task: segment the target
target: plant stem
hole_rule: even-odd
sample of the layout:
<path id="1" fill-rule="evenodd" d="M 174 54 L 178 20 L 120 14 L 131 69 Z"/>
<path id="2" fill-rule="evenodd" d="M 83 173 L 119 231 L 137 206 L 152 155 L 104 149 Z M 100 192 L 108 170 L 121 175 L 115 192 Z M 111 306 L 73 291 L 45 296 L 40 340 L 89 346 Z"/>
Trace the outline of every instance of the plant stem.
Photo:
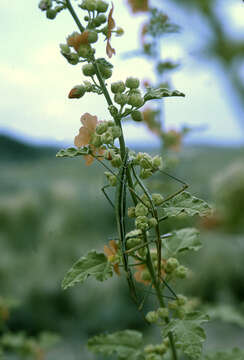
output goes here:
<path id="1" fill-rule="evenodd" d="M 72 6 L 70 0 L 66 0 L 66 5 L 71 14 L 75 21 L 80 31 L 83 32 L 84 30 L 84 28 L 81 23 Z"/>

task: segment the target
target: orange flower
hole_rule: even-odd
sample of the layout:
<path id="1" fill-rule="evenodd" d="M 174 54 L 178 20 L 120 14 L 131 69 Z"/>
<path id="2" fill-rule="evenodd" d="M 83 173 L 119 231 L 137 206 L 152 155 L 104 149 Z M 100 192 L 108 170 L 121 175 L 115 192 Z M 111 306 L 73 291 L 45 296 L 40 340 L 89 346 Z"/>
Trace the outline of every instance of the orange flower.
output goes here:
<path id="1" fill-rule="evenodd" d="M 169 132 L 164 132 L 162 135 L 164 141 L 165 147 L 169 149 L 177 152 L 180 151 L 182 143 L 182 136 L 181 132 L 179 132 L 173 129 L 171 129 L 167 131 Z"/>
<path id="2" fill-rule="evenodd" d="M 128 2 L 130 6 L 133 13 L 142 12 L 148 11 L 149 10 L 148 1 L 149 0 L 128 0 Z"/>
<path id="3" fill-rule="evenodd" d="M 68 45 L 73 47 L 76 51 L 78 51 L 81 44 L 88 44 L 88 36 L 89 32 L 88 31 L 84 31 L 82 34 L 76 33 L 68 37 L 67 41 Z"/>
<path id="4" fill-rule="evenodd" d="M 102 148 L 97 148 L 93 145 L 91 145 L 90 144 L 91 138 L 95 131 L 98 123 L 97 116 L 93 116 L 88 113 L 86 113 L 81 116 L 81 122 L 83 125 L 79 130 L 79 134 L 75 137 L 74 141 L 74 145 L 78 147 L 81 147 L 89 145 L 93 155 L 102 155 L 104 151 Z M 85 155 L 86 163 L 86 165 L 90 165 L 94 160 L 94 157 L 91 155 Z"/>
<path id="5" fill-rule="evenodd" d="M 134 273 L 134 277 L 136 281 L 142 283 L 147 286 L 151 284 L 151 281 L 148 269 L 147 268 L 146 264 L 141 264 L 136 266 L 137 271 Z M 164 259 L 162 259 L 161 264 L 162 264 L 161 269 L 161 275 L 162 277 L 165 276 L 164 267 L 166 263 Z M 149 276 L 148 280 L 147 278 L 147 273 Z M 145 275 L 146 272 L 146 277 Z"/>
<path id="6" fill-rule="evenodd" d="M 114 6 L 112 2 L 112 7 L 109 13 L 108 17 L 108 21 L 107 26 L 108 26 L 107 39 L 106 52 L 109 58 L 111 58 L 114 53 L 115 55 L 115 49 L 111 47 L 110 40 L 111 40 L 112 30 L 113 30 L 115 26 L 115 22 L 112 16 L 114 8 Z"/>
<path id="7" fill-rule="evenodd" d="M 143 117 L 144 121 L 147 125 L 150 130 L 155 134 L 159 136 L 161 136 L 161 131 L 162 133 L 161 127 L 161 123 L 157 122 L 156 118 L 157 112 L 158 111 L 155 111 L 150 108 L 146 108 L 143 112 Z"/>
<path id="8" fill-rule="evenodd" d="M 104 248 L 104 252 L 107 257 L 109 262 L 113 263 L 113 265 L 114 271 L 118 274 L 116 275 L 120 275 L 119 264 L 117 261 L 116 256 L 118 252 L 118 246 L 115 240 L 111 240 L 110 242 L 109 240 L 109 246 L 105 245 Z"/>

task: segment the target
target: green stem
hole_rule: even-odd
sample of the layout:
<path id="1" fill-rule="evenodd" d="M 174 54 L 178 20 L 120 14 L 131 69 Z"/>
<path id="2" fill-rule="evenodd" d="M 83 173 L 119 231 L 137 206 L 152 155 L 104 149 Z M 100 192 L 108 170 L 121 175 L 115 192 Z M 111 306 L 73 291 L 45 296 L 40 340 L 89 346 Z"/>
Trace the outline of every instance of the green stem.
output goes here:
<path id="1" fill-rule="evenodd" d="M 81 33 L 82 32 L 86 29 L 82 26 L 82 25 L 72 6 L 70 0 L 66 0 L 66 5 L 71 14 L 75 21 Z"/>

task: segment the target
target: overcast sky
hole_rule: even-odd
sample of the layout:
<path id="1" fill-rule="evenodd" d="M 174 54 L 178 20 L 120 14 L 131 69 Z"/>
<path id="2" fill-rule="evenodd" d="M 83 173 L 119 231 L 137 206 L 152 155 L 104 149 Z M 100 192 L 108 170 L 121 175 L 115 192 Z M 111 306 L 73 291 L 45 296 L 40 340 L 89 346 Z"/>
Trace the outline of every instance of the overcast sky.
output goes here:
<path id="1" fill-rule="evenodd" d="M 80 100 L 69 100 L 66 95 L 73 86 L 82 82 L 83 77 L 79 66 L 70 66 L 59 52 L 59 44 L 65 42 L 66 36 L 77 29 L 67 11 L 59 14 L 55 21 L 48 21 L 45 16 L 38 8 L 38 0 L 0 0 L 1 47 L 0 70 L 0 131 L 18 135 L 35 142 L 51 143 L 60 142 L 71 144 L 80 126 L 80 116 L 86 111 L 102 119 L 109 119 L 105 101 L 101 96 L 94 95 L 86 96 Z M 200 138 L 212 142 L 228 142 L 237 143 L 243 141 L 243 132 L 240 128 L 237 119 L 237 113 L 233 111 L 228 92 L 219 78 L 220 73 L 216 65 L 207 66 L 199 63 L 196 57 L 192 56 L 190 51 L 197 41 L 190 29 L 194 22 L 179 35 L 171 35 L 164 42 L 164 58 L 169 57 L 182 62 L 182 66 L 179 71 L 175 71 L 171 78 L 175 88 L 185 93 L 187 98 L 167 98 L 165 107 L 166 123 L 168 128 L 179 128 L 182 124 L 205 127 L 205 131 L 195 132 L 191 138 L 196 141 Z M 117 54 L 111 61 L 114 65 L 114 71 L 112 81 L 125 80 L 127 76 L 136 76 L 140 78 L 153 78 L 152 65 L 141 58 L 122 59 L 122 55 L 127 51 L 138 48 L 139 28 L 146 16 L 141 16 L 132 17 L 123 0 L 114 0 L 115 10 L 114 17 L 118 26 L 124 27 L 125 35 L 120 38 L 113 38 L 112 44 Z M 244 31 L 244 7 L 239 0 L 230 0 L 226 14 L 226 21 L 232 24 L 232 30 L 237 34 Z M 157 140 L 147 130 L 144 126 L 130 123 L 125 128 L 127 139 L 134 141 L 152 142 Z M 101 42 L 98 53 L 99 56 L 105 56 L 105 43 Z M 183 39 L 179 43 L 179 36 Z"/>

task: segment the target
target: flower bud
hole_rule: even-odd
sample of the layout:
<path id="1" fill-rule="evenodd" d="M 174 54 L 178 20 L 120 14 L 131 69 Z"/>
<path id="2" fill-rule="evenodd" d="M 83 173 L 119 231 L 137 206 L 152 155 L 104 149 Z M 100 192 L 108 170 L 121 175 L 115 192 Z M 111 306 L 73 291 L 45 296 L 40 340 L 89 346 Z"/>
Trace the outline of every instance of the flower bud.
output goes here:
<path id="1" fill-rule="evenodd" d="M 157 311 L 158 316 L 162 319 L 168 318 L 169 314 L 168 308 L 164 307 L 160 307 L 162 308 L 158 308 Z"/>
<path id="2" fill-rule="evenodd" d="M 100 15 L 96 16 L 94 20 L 93 20 L 96 27 L 99 27 L 101 24 L 106 23 L 107 19 L 107 17 L 103 14 L 98 14 Z"/>
<path id="3" fill-rule="evenodd" d="M 147 252 L 147 251 L 146 247 L 141 247 L 143 248 L 138 249 L 138 254 L 142 257 L 144 258 L 146 256 Z"/>
<path id="4" fill-rule="evenodd" d="M 82 66 L 82 71 L 85 76 L 91 76 L 95 75 L 95 69 L 93 65 L 94 64 L 86 64 Z"/>
<path id="5" fill-rule="evenodd" d="M 86 0 L 86 9 L 89 11 L 95 11 L 97 7 L 97 3 L 96 0 Z"/>
<path id="6" fill-rule="evenodd" d="M 153 311 L 149 311 L 146 315 L 146 320 L 151 323 L 153 323 L 157 322 L 159 317 L 158 316 L 157 312 Z"/>
<path id="7" fill-rule="evenodd" d="M 79 56 L 83 57 L 81 58 L 86 58 L 90 56 L 92 51 L 90 50 L 92 50 L 89 44 L 81 44 L 79 47 L 78 52 Z"/>
<path id="8" fill-rule="evenodd" d="M 174 299 L 173 301 L 169 301 L 168 304 L 168 308 L 171 310 L 177 310 L 178 309 L 178 305 L 176 301 Z"/>
<path id="9" fill-rule="evenodd" d="M 161 360 L 161 356 L 155 353 L 149 353 L 151 354 L 147 354 L 145 357 L 145 360 Z"/>
<path id="10" fill-rule="evenodd" d="M 84 85 L 86 90 L 86 92 L 91 92 L 93 88 L 92 85 L 92 83 L 88 81 L 84 81 Z"/>
<path id="11" fill-rule="evenodd" d="M 148 213 L 148 208 L 141 203 L 138 203 L 135 208 L 135 213 L 136 217 L 141 216 L 146 216 Z"/>
<path id="12" fill-rule="evenodd" d="M 167 350 L 167 346 L 166 346 L 163 344 L 159 344 L 155 346 L 155 352 L 160 355 L 161 355 L 165 354 Z"/>
<path id="13" fill-rule="evenodd" d="M 137 246 L 141 244 L 142 240 L 139 238 L 131 238 L 127 240 L 126 243 L 126 248 L 129 250 L 136 247 Z"/>
<path id="14" fill-rule="evenodd" d="M 140 161 L 140 166 L 144 169 L 150 169 L 151 171 L 152 167 L 152 158 L 147 153 L 143 153 L 143 155 L 140 160 L 139 163 Z"/>
<path id="15" fill-rule="evenodd" d="M 121 36 L 125 33 L 124 32 L 123 28 L 119 27 L 116 29 L 116 34 L 117 36 Z"/>
<path id="16" fill-rule="evenodd" d="M 174 272 L 174 275 L 177 277 L 182 279 L 186 277 L 187 275 L 187 268 L 181 265 L 179 266 L 178 266 Z"/>
<path id="17" fill-rule="evenodd" d="M 148 222 L 149 226 L 151 227 L 155 227 L 158 223 L 156 218 L 153 217 L 149 219 Z"/>
<path id="18" fill-rule="evenodd" d="M 71 53 L 68 57 L 68 62 L 73 65 L 75 65 L 79 62 L 79 58 L 78 54 L 74 53 Z"/>
<path id="19" fill-rule="evenodd" d="M 68 98 L 77 98 L 77 99 L 82 97 L 85 94 L 86 90 L 85 86 L 81 85 L 76 85 L 74 88 L 73 87 L 69 93 Z"/>
<path id="20" fill-rule="evenodd" d="M 122 163 L 121 157 L 120 155 L 116 155 L 112 158 L 111 162 L 112 166 L 117 167 L 115 168 L 119 168 L 120 167 Z"/>
<path id="21" fill-rule="evenodd" d="M 135 222 L 136 228 L 141 230 L 144 231 L 148 229 L 148 224 L 147 217 L 145 216 L 137 216 Z"/>
<path id="22" fill-rule="evenodd" d="M 111 85 L 111 90 L 114 94 L 119 93 L 123 93 L 125 89 L 125 85 L 123 81 L 116 81 L 118 82 L 113 82 Z"/>
<path id="23" fill-rule="evenodd" d="M 128 100 L 128 96 L 125 94 L 120 93 L 116 93 L 114 97 L 114 101 L 118 104 L 122 106 L 126 104 Z"/>
<path id="24" fill-rule="evenodd" d="M 98 35 L 96 31 L 89 31 L 87 41 L 88 39 L 88 43 L 93 43 L 97 42 L 98 38 Z"/>
<path id="25" fill-rule="evenodd" d="M 151 353 L 155 351 L 155 346 L 151 344 L 148 345 L 144 348 L 144 352 L 147 353 Z"/>
<path id="26" fill-rule="evenodd" d="M 96 133 L 100 135 L 101 135 L 107 131 L 108 127 L 108 122 L 106 121 L 105 121 L 98 123 L 98 125 L 96 127 Z"/>
<path id="27" fill-rule="evenodd" d="M 187 298 L 186 297 L 182 295 L 178 295 L 177 297 L 177 301 L 179 305 L 180 306 L 184 306 L 186 304 L 187 300 Z"/>
<path id="28" fill-rule="evenodd" d="M 104 79 L 107 79 L 111 77 L 112 75 L 112 69 L 103 65 L 99 64 L 98 66 L 101 74 Z"/>
<path id="29" fill-rule="evenodd" d="M 97 3 L 97 5 L 96 10 L 101 13 L 103 13 L 107 11 L 108 7 L 108 3 L 106 3 L 106 2 L 102 0 L 98 0 Z"/>
<path id="30" fill-rule="evenodd" d="M 52 9 L 47 9 L 46 14 L 46 16 L 47 18 L 52 20 L 53 18 L 54 20 L 57 14 L 56 10 Z"/>
<path id="31" fill-rule="evenodd" d="M 153 168 L 156 169 L 162 169 L 163 165 L 163 161 L 161 156 L 157 155 L 154 158 L 153 156 L 152 162 Z"/>
<path id="32" fill-rule="evenodd" d="M 109 130 L 109 131 L 114 139 L 117 138 L 119 138 L 121 135 L 121 130 L 119 126 L 112 126 L 114 127 L 110 127 Z"/>
<path id="33" fill-rule="evenodd" d="M 158 206 L 159 206 L 163 203 L 164 199 L 162 195 L 157 193 L 153 193 L 152 195 L 152 199 L 155 205 Z"/>
<path id="34" fill-rule="evenodd" d="M 149 271 L 150 270 L 146 269 L 142 271 L 141 276 L 142 280 L 146 281 L 150 281 L 151 280 L 151 276 Z"/>
<path id="35" fill-rule="evenodd" d="M 144 104 L 144 100 L 141 95 L 137 94 L 131 94 L 133 95 L 129 95 L 127 103 L 132 106 L 135 107 L 140 107 Z"/>
<path id="36" fill-rule="evenodd" d="M 127 211 L 128 215 L 128 217 L 133 218 L 135 218 L 136 217 L 135 212 L 135 207 L 129 207 Z"/>
<path id="37" fill-rule="evenodd" d="M 127 87 L 131 89 L 135 89 L 139 87 L 140 83 L 139 79 L 138 78 L 128 77 L 126 80 L 125 84 L 126 86 Z"/>
<path id="38" fill-rule="evenodd" d="M 182 308 L 178 309 L 177 308 L 176 315 L 179 319 L 183 319 L 185 317 L 186 311 Z"/>
<path id="39" fill-rule="evenodd" d="M 107 178 L 108 181 L 110 186 L 116 186 L 117 182 L 117 180 L 116 176 L 110 173 L 110 172 L 106 172 L 104 173 Z"/>
<path id="40" fill-rule="evenodd" d="M 152 206 L 151 205 L 151 204 L 146 194 L 144 194 L 139 198 L 143 201 L 143 205 L 144 204 L 148 207 Z"/>
<path id="41" fill-rule="evenodd" d="M 107 132 L 101 135 L 102 143 L 105 144 L 113 144 L 113 137 Z"/>
<path id="42" fill-rule="evenodd" d="M 172 273 L 179 265 L 179 263 L 177 259 L 173 257 L 172 257 L 168 259 L 166 263 L 165 269 L 166 273 Z"/>
<path id="43" fill-rule="evenodd" d="M 92 144 L 96 147 L 100 147 L 102 145 L 102 141 L 101 136 L 95 133 L 93 133 L 92 135 L 91 142 L 90 140 L 91 144 Z"/>
<path id="44" fill-rule="evenodd" d="M 131 115 L 131 116 L 133 120 L 138 122 L 143 121 L 143 117 L 141 112 L 138 110 L 136 110 L 132 112 Z"/>
<path id="45" fill-rule="evenodd" d="M 118 113 L 118 108 L 117 110 L 116 106 L 112 105 L 109 105 L 108 107 L 109 113 L 110 111 L 111 116 L 116 117 Z"/>
<path id="46" fill-rule="evenodd" d="M 83 0 L 81 4 L 79 6 L 81 9 L 86 10 L 87 10 L 86 3 L 87 5 L 87 0 Z"/>
<path id="47" fill-rule="evenodd" d="M 66 55 L 70 54 L 70 49 L 68 45 L 66 44 L 60 44 L 60 47 L 61 53 Z"/>
<path id="48" fill-rule="evenodd" d="M 133 230 L 129 232 L 126 234 L 126 239 L 134 237 L 140 237 L 142 235 L 142 231 L 140 230 Z"/>
<path id="49" fill-rule="evenodd" d="M 151 175 L 152 177 L 152 171 L 149 169 L 141 169 L 140 174 L 141 175 L 139 175 L 141 179 L 146 179 L 150 177 Z"/>
<path id="50" fill-rule="evenodd" d="M 43 11 L 47 10 L 52 5 L 50 0 L 41 0 L 39 3 L 38 7 Z"/>

